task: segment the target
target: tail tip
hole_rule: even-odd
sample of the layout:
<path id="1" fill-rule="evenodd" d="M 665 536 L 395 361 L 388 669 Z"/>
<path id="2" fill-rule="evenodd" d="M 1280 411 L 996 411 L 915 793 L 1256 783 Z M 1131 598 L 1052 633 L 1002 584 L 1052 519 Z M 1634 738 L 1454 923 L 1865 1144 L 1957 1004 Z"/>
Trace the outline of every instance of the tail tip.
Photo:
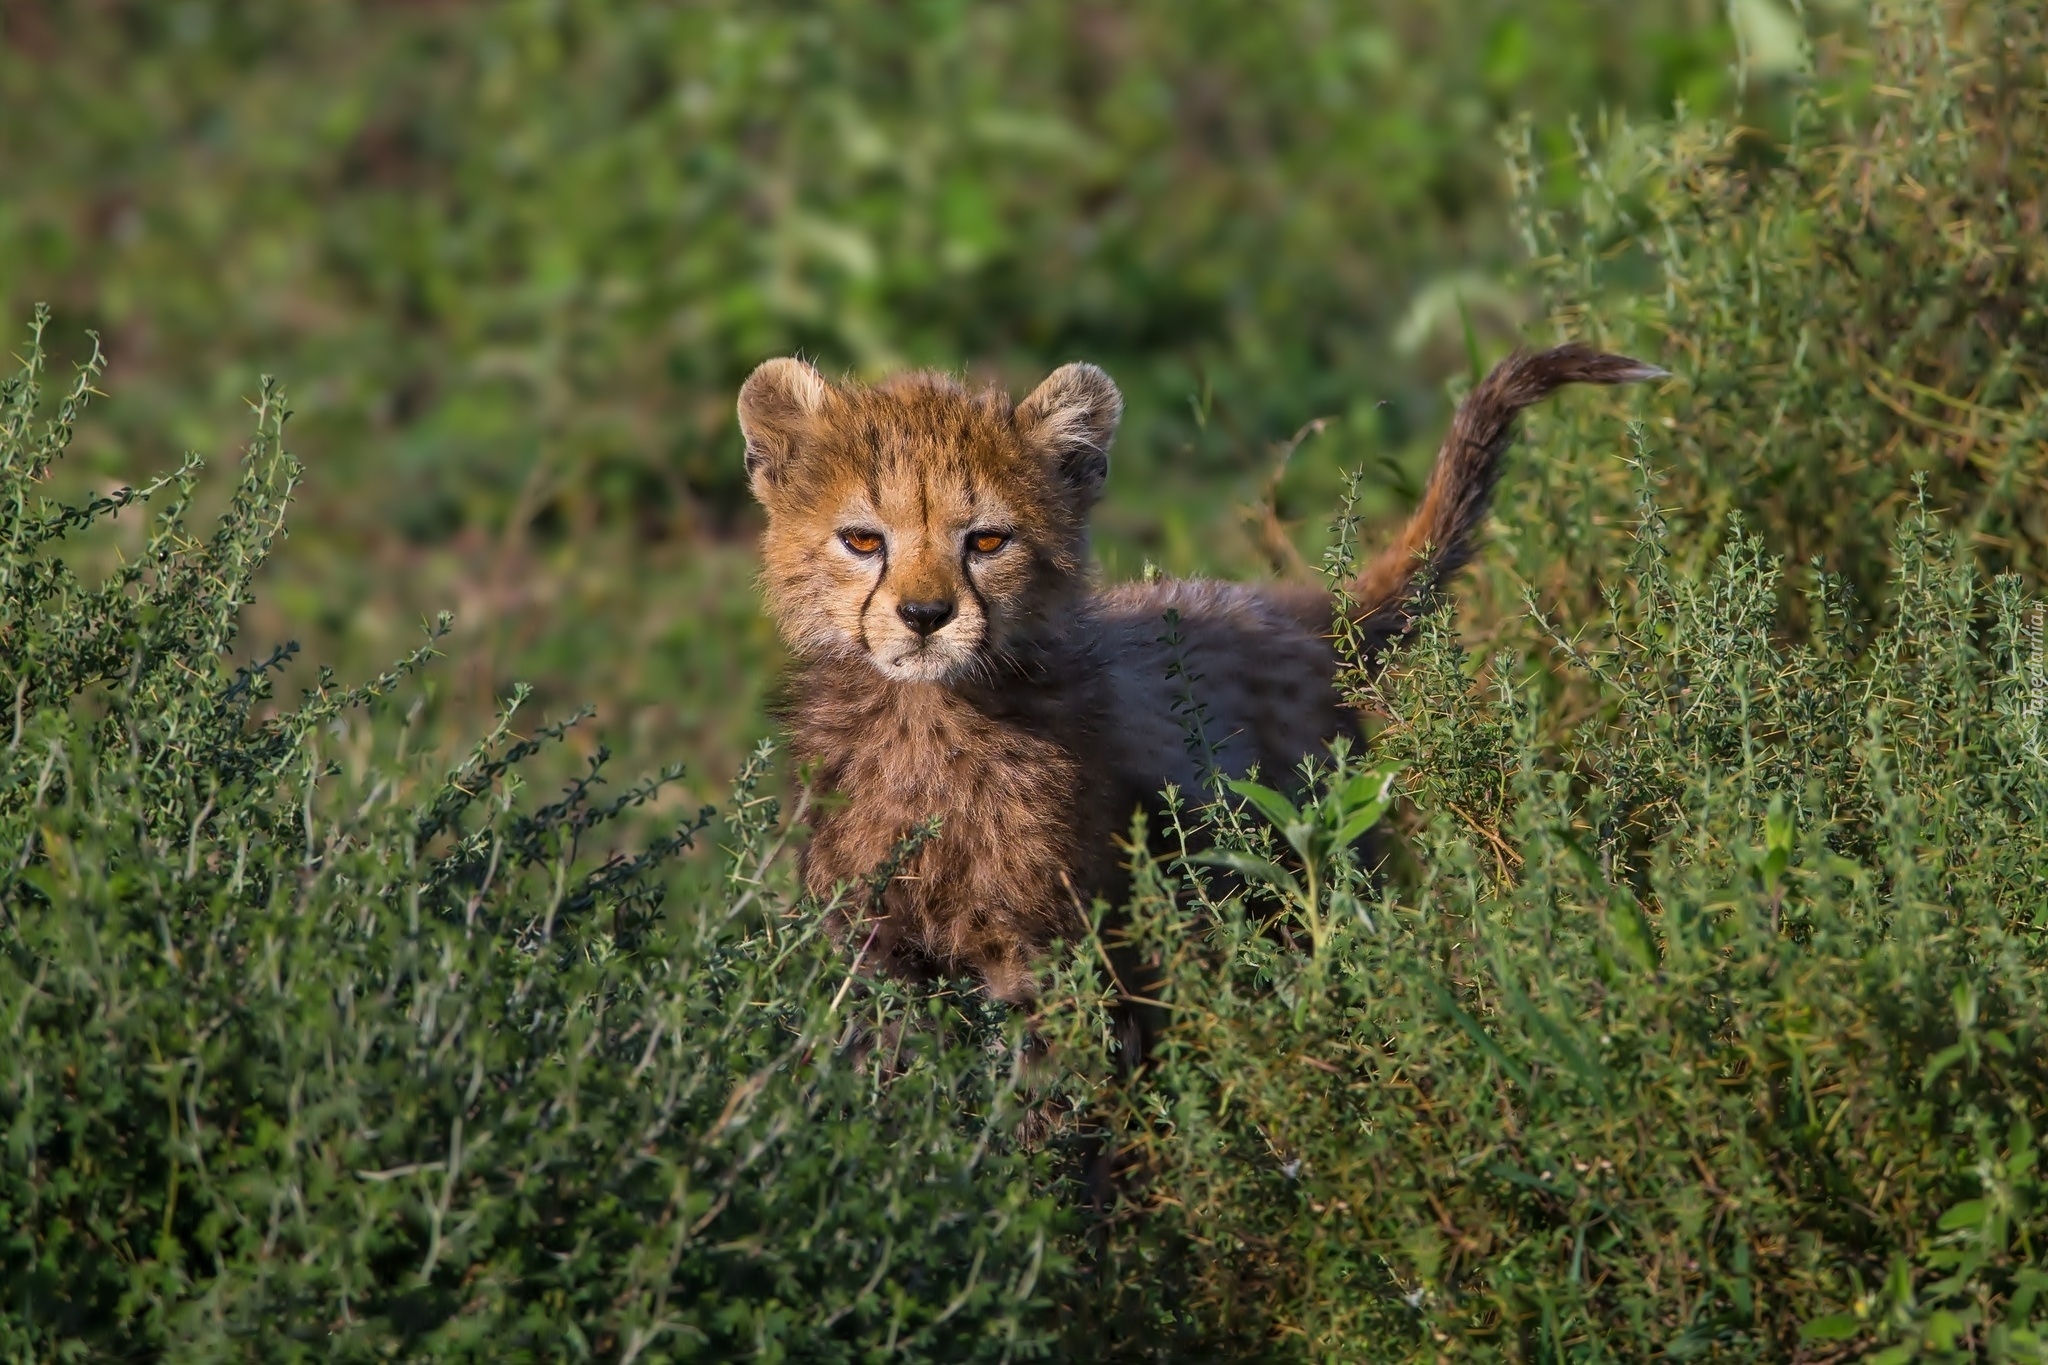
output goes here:
<path id="1" fill-rule="evenodd" d="M 1661 366 L 1625 355 L 1604 352 L 1583 342 L 1570 342 L 1541 352 L 1520 352 L 1495 369 L 1505 384 L 1513 388 L 1532 388 L 1538 396 L 1574 383 L 1613 385 L 1668 379 L 1672 373 Z"/>
<path id="2" fill-rule="evenodd" d="M 1671 378 L 1671 372 L 1664 367 L 1627 357 L 1616 357 L 1622 362 L 1613 373 L 1617 382 L 1643 382 Z"/>

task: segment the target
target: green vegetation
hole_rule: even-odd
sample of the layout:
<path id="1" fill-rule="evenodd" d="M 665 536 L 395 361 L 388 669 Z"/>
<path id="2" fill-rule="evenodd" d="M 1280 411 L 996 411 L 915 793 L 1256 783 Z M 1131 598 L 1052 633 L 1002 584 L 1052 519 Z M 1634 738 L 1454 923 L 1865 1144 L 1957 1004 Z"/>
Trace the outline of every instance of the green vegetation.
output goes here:
<path id="1" fill-rule="evenodd" d="M 1730 512 L 1739 512 L 1801 571 L 1816 558 L 1875 605 L 1895 568 L 1885 532 L 1913 502 L 1915 477 L 1992 569 L 2011 568 L 2039 584 L 2048 573 L 2048 309 L 2041 286 L 2048 277 L 2048 172 L 2038 148 L 2048 132 L 2043 16 L 2024 7 L 1981 6 L 1942 17 L 1909 5 L 1887 16 L 1877 35 L 1876 67 L 1848 66 L 1834 93 L 1794 104 L 1791 143 L 1766 174 L 1710 128 L 1621 133 L 1583 168 L 1581 211 L 1567 219 L 1525 196 L 1527 238 L 1552 316 L 1566 329 L 1605 329 L 1614 342 L 1643 348 L 1684 378 L 1683 401 L 1663 410 L 1653 452 L 1670 479 L 1661 491 L 1696 566 L 1713 553 Z M 1523 542 L 1529 575 L 1599 582 L 1614 561 L 1614 545 L 1576 532 Z M 1542 500 L 1513 509 L 1514 525 L 1585 525 L 1584 490 L 1548 479 Z M 1613 463 L 1599 523 L 1626 523 L 1635 493 Z"/>
<path id="2" fill-rule="evenodd" d="M 875 223 L 942 224 L 951 142 L 903 184 L 848 183 L 844 210 L 879 246 L 865 288 L 793 271 L 818 313 L 677 313 L 717 251 L 793 250 L 787 200 L 664 275 L 651 204 L 519 170 L 652 175 L 665 119 L 709 118 L 697 143 L 808 186 L 797 128 L 859 129 L 858 73 L 892 137 L 976 138 L 957 91 L 1028 91 L 1153 124 L 1116 75 L 1207 70 L 1216 37 L 1141 5 L 1115 21 L 1078 7 L 904 8 L 841 51 L 791 15 L 688 10 L 720 76 L 697 106 L 606 75 L 667 50 L 622 9 L 406 10 L 361 58 L 340 5 L 294 36 L 204 5 L 187 87 L 137 61 L 101 129 L 50 126 L 51 148 L 135 128 L 120 103 L 268 89 L 275 120 L 228 120 L 190 202 L 269 165 L 287 207 L 307 193 L 291 88 L 258 54 L 404 74 L 369 111 L 502 98 L 505 123 L 428 120 L 390 145 L 438 169 L 348 198 L 303 238 L 196 211 L 186 226 L 262 287 L 204 297 L 206 276 L 119 259 L 105 274 L 45 180 L 7 208 L 8 262 L 75 252 L 76 301 L 191 297 L 189 313 L 133 304 L 168 339 L 97 429 L 99 362 L 44 396 L 43 321 L 0 401 L 0 1347 L 11 1357 L 1518 1360 L 2047 1359 L 2048 992 L 2048 432 L 2044 432 L 2048 32 L 2037 13 L 1901 1 L 1781 107 L 1783 143 L 1694 120 L 1611 120 L 1597 145 L 1559 157 L 1534 135 L 1515 200 L 1543 325 L 1655 357 L 1678 375 L 1660 394 L 1574 394 L 1533 415 L 1474 581 L 1382 679 L 1352 678 L 1371 745 L 1324 761 L 1303 811 L 1256 785 L 1183 793 L 1105 927 L 1153 958 L 1168 1027 L 1144 1072 L 1117 1068 L 1101 944 L 1053 962 L 1034 1061 L 1023 1026 L 958 987 L 920 991 L 864 977 L 795 894 L 770 754 L 758 751 L 714 816 L 657 749 L 689 723 L 632 724 L 670 666 L 730 692 L 706 747 L 735 752 L 774 658 L 746 607 L 746 549 L 709 542 L 727 475 L 682 423 L 763 349 L 843 346 L 853 364 L 974 353 L 1002 372 L 1099 343 L 1153 408 L 1124 466 L 1160 486 L 1136 515 L 1219 527 L 1268 470 L 1248 448 L 1357 393 L 1355 318 L 1390 336 L 1418 293 L 1346 314 L 1338 222 L 1220 190 L 1250 159 L 1191 172 L 1184 223 L 1164 191 L 1094 204 L 1052 170 L 990 172 L 1009 265 L 951 264 L 940 239 Z M 341 387 L 310 407 L 338 441 L 350 383 L 423 385 L 357 430 L 299 540 L 279 540 L 301 474 L 267 380 L 238 478 L 202 480 L 194 461 L 139 491 L 103 491 L 186 423 L 225 351 L 274 344 L 319 374 L 325 344 Z M 485 637 L 438 636 L 357 687 L 273 649 L 301 615 L 349 662 L 397 628 L 353 623 L 361 585 L 396 566 L 500 613 Z M 1384 425 L 1367 404 L 1315 449 L 1370 469 L 1362 488 L 1301 469 L 1280 496 L 1323 487 L 1344 514 L 1300 549 L 1339 570 L 1397 495 L 1431 362 L 1424 344 Z M 488 718 L 447 747 L 511 665 L 566 661 L 547 690 L 592 683 L 604 732 L 655 775 L 613 790 L 592 727 Z M 1110 72 L 1025 82 L 1014 46 L 939 45 L 929 70 L 856 59 L 918 50 L 888 25 L 1053 23 L 1047 52 Z M 1249 31 L 1227 44 L 1250 103 L 1280 130 L 1322 96 Z M 10 82 L 51 95 L 133 56 L 96 36 L 73 65 L 8 55 Z M 748 121 L 747 81 L 800 83 L 795 51 L 837 70 L 789 122 Z M 1133 256 L 1100 277 L 1036 243 L 1095 213 Z M 1385 253 L 1419 274 L 1492 252 L 1445 230 L 1468 206 Z M 1073 324 L 1094 298 L 1108 316 L 1184 319 L 1186 349 Z M 1370 880 L 1341 834 L 1378 815 L 1395 774 L 1387 874 Z M 312 285 L 349 241 L 393 294 L 328 295 Z M 609 100 L 653 121 L 578 159 L 578 118 Z M 1504 19 L 1458 61 L 1561 60 Z M 1469 358 L 1453 290 L 1447 364 L 1461 370 L 1500 343 L 1475 292 Z M 560 123 L 518 122 L 538 71 L 563 71 Z M 1620 67 L 1646 102 L 1710 61 Z M 665 284 L 620 296 L 586 267 L 609 252 Z M 550 274 L 515 251 L 605 221 Z M 651 507 L 694 537 L 636 540 L 632 516 Z M 1210 286 L 1227 304 L 1177 315 L 1157 299 Z M 341 323 L 299 331 L 273 308 L 294 299 Z M 499 441 L 531 441 L 497 497 Z M 1124 525 L 1121 553 L 1183 554 Z M 492 566 L 476 581 L 429 571 L 471 554 Z"/>
<path id="3" fill-rule="evenodd" d="M 1647 485 L 1627 587 L 1595 629 L 1559 646 L 1610 708 L 1596 724 L 1558 733 L 1526 656 L 1500 654 L 1478 676 L 1442 617 L 1376 697 L 1394 714 L 1379 753 L 1404 765 L 1417 820 L 1412 884 L 1375 895 L 1343 857 L 1300 879 L 1261 811 L 1209 807 L 1183 820 L 1216 828 L 1256 884 L 1248 896 L 1209 896 L 1198 856 L 1141 862 L 1133 931 L 1166 968 L 1162 998 L 1174 1021 L 1154 1073 L 1089 1093 L 1145 1175 L 1104 1266 L 1128 1331 L 1165 1337 L 1164 1360 L 1287 1342 L 1305 1358 L 1424 1359 L 1449 1346 L 1521 1359 L 1788 1358 L 1886 1346 L 1885 1359 L 2048 1359 L 2048 1189 L 2036 1167 L 2047 1105 L 2048 680 L 2038 607 L 2010 575 L 1987 586 L 1923 510 L 1910 515 L 1898 540 L 1894 618 L 1868 641 L 1850 639 L 1838 581 L 1815 589 L 1812 644 L 1778 642 L 1781 573 L 1754 538 L 1736 537 L 1703 579 L 1680 577 Z M 1356 798 L 1340 773 L 1307 818 L 1332 826 Z"/>
<path id="4" fill-rule="evenodd" d="M 734 896 L 665 906 L 662 872 L 709 818 L 692 818 L 632 859 L 579 860 L 578 843 L 677 774 L 600 799 L 598 765 L 556 801 L 521 799 L 521 766 L 562 727 L 514 739 L 505 720 L 451 771 L 405 753 L 406 726 L 377 726 L 427 651 L 359 688 L 324 685 L 258 721 L 277 659 L 238 669 L 225 657 L 252 579 L 270 550 L 300 466 L 283 451 L 284 397 L 266 382 L 232 507 L 210 535 L 189 525 L 190 469 L 137 494 L 55 508 L 30 492 L 69 441 L 96 367 L 39 423 L 39 346 L 0 392 L 0 668 L 13 704 L 11 738 L 0 761 L 0 844 L 4 844 L 0 1211 L 0 1350 L 10 1358 L 385 1356 L 866 1359 L 886 1351 L 949 1360 L 1043 1341 L 1046 1297 L 1064 1263 L 1050 1192 L 1006 1142 L 1014 1066 L 974 1043 L 973 1019 L 948 1033 L 906 1027 L 893 1081 L 881 1086 L 842 1046 L 855 1014 L 903 1018 L 901 998 L 850 986 L 847 963 L 810 915 L 793 921 L 740 888 L 767 852 L 775 808 L 743 776 L 730 825 Z M 154 504 L 155 523 L 133 564 L 91 587 L 45 551 L 136 503 Z M 355 752 L 357 781 L 330 756 Z"/>
<path id="5" fill-rule="evenodd" d="M 231 452 L 257 365 L 294 380 L 295 445 L 314 471 L 250 622 L 259 637 L 301 639 L 306 657 L 358 674 L 409 648 L 422 621 L 452 610 L 459 671 L 428 683 L 427 734 L 457 747 L 517 681 L 556 712 L 594 703 L 613 746 L 656 763 L 682 753 L 709 782 L 679 800 L 711 800 L 757 739 L 779 655 L 754 603 L 752 530 L 731 404 L 752 364 L 799 348 L 831 370 L 970 366 L 1024 391 L 1058 363 L 1084 357 L 1109 367 L 1131 397 L 1099 538 L 1108 568 L 1247 573 L 1264 563 L 1238 509 L 1259 494 L 1276 444 L 1316 416 L 1337 424 L 1295 459 L 1282 506 L 1313 537 L 1351 466 L 1387 467 L 1381 515 L 1398 512 L 1445 410 L 1442 379 L 1463 370 L 1457 297 L 1491 346 L 1534 316 L 1535 298 L 1511 276 L 1516 249 L 1496 125 L 1528 109 L 1563 204 L 1573 196 L 1572 116 L 1728 107 L 1735 45 L 1723 0 L 1473 0 L 1387 5 L 1186 0 L 787 4 L 761 0 L 464 4 L 124 0 L 77 24 L 34 4 L 0 8 L 0 317 L 53 303 L 60 359 L 85 327 L 102 333 L 117 395 L 79 435 L 79 487 L 131 482 L 185 450 Z M 1751 41 L 1751 114 L 1783 125 L 1784 51 Z M 1761 42 L 1784 26 L 1781 0 L 1744 0 Z"/>

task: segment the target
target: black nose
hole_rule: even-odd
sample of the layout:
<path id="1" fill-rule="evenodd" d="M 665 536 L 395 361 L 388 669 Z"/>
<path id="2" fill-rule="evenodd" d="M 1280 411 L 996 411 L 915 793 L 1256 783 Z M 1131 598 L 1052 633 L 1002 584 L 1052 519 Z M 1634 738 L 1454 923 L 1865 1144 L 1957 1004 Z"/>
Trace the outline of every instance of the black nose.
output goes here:
<path id="1" fill-rule="evenodd" d="M 900 603 L 897 609 L 900 616 L 919 636 L 928 636 L 941 628 L 952 619 L 955 613 L 955 603 L 949 600 L 932 600 L 928 601 L 905 601 Z"/>

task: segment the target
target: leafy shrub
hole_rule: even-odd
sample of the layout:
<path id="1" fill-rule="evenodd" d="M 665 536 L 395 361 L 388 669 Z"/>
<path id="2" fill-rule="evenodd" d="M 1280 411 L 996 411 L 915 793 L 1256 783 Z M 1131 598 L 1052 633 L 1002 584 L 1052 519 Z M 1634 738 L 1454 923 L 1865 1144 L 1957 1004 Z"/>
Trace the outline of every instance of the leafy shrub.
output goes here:
<path id="1" fill-rule="evenodd" d="M 1789 646 L 1775 634 L 1780 572 L 1753 537 L 1737 534 L 1703 580 L 1677 575 L 1647 488 L 1630 583 L 1596 633 L 1562 645 L 1611 707 L 1587 726 L 1552 735 L 1526 658 L 1495 658 L 1477 678 L 1443 617 L 1374 695 L 1396 718 L 1379 739 L 1420 814 L 1413 885 L 1371 893 L 1348 856 L 1327 864 L 1322 905 L 1280 871 L 1227 898 L 1210 893 L 1199 856 L 1142 862 L 1134 932 L 1165 968 L 1169 1028 L 1154 1078 L 1101 1100 L 1142 1156 L 1148 1212 L 1114 1254 L 1132 1309 L 1160 1310 L 1143 1267 L 1172 1238 L 1199 1267 L 1189 1299 L 1200 1334 L 1252 1321 L 1313 1357 L 1428 1358 L 1455 1346 L 1533 1359 L 1788 1358 L 1847 1341 L 2042 1359 L 2048 1195 L 2036 1170 L 2038 1136 L 2048 1122 L 2048 947 L 2048 687 L 2040 614 L 2009 575 L 1987 586 L 1923 511 L 1905 522 L 1896 617 L 1866 643 L 1849 640 L 1832 582 L 1817 591 L 1815 641 Z M 1213 806 L 1201 813 L 1242 869 L 1274 854 L 1262 817 Z M 1332 777 L 1310 814 L 1335 823 L 1354 783 Z M 1262 926 L 1293 923 L 1298 952 Z"/>
<path id="2" fill-rule="evenodd" d="M 1618 460 L 1612 401 L 1574 397 L 1537 416 L 1500 519 L 1507 545 L 1484 577 L 1477 653 L 1441 613 L 1385 679 L 1352 678 L 1353 697 L 1382 718 L 1373 761 L 1400 766 L 1407 839 L 1386 883 L 1369 886 L 1352 854 L 1327 850 L 1313 882 L 1300 849 L 1358 805 L 1362 767 L 1342 756 L 1301 818 L 1247 788 L 1187 796 L 1170 824 L 1167 857 L 1141 856 L 1129 931 L 1158 966 L 1169 1027 L 1144 1081 L 1076 1075 L 1079 1099 L 1129 1150 L 1128 1208 L 1109 1234 L 1087 1329 L 1137 1358 L 2048 1359 L 2048 1202 L 2038 1158 L 2048 1119 L 2048 644 L 2028 578 L 2043 562 L 2038 239 L 2018 236 L 2048 169 L 2035 138 L 2048 36 L 2033 13 L 1967 11 L 1941 47 L 1945 15 L 1916 4 L 1876 16 L 1875 119 L 1747 170 L 1687 134 L 1626 137 L 1614 158 L 1647 168 L 1547 264 L 1563 320 L 1673 363 L 1681 377 Z M 1618 302 L 1605 293 L 1648 271 L 1660 287 Z M 1770 549 L 1788 543 L 1813 560 L 1794 577 Z M 1080 995 L 1099 986 L 1083 955 L 1067 972 Z M 1233 891 L 1209 870 L 1220 859 L 1247 885 Z"/>
<path id="3" fill-rule="evenodd" d="M 1671 475 L 1664 492 L 1691 554 L 1711 557 L 1730 511 L 1740 511 L 1801 575 L 1815 558 L 1873 603 L 1890 577 L 1887 528 L 1910 507 L 1914 475 L 1992 564 L 2048 581 L 2048 201 L 2048 21 L 2038 6 L 1905 2 L 1877 6 L 1863 75 L 1834 96 L 1796 101 L 1791 144 L 1772 154 L 1738 128 L 1679 125 L 1666 134 L 1626 128 L 1581 164 L 1581 207 L 1569 217 L 1533 198 L 1539 168 L 1522 158 L 1525 234 L 1560 326 L 1606 329 L 1615 345 L 1653 354 L 1681 377 L 1683 400 L 1667 409 L 1658 450 Z M 1535 471 L 1537 499 L 1515 511 L 1516 526 L 1563 528 L 1524 540 L 1523 573 L 1554 591 L 1601 581 L 1616 547 L 1588 531 L 1595 524 L 1626 525 L 1632 492 L 1613 462 L 1597 509 L 1585 507 L 1587 470 Z"/>
<path id="4" fill-rule="evenodd" d="M 846 1049 L 853 1014 L 901 1020 L 902 997 L 849 990 L 849 965 L 808 919 L 763 914 L 772 805 L 744 774 L 729 831 L 730 893 L 664 908 L 665 868 L 706 826 L 697 816 L 631 858 L 579 859 L 578 840 L 652 795 L 673 772 L 604 799 L 598 765 L 553 801 L 522 800 L 520 764 L 566 727 L 515 734 L 513 713 L 453 771 L 431 772 L 378 725 L 430 650 L 358 688 L 324 684 L 290 705 L 270 697 L 275 663 L 230 666 L 236 621 L 300 472 L 283 447 L 284 396 L 266 380 L 233 505 L 209 534 L 187 523 L 197 461 L 146 488 L 65 506 L 35 494 L 93 391 L 89 364 L 46 421 L 40 417 L 41 317 L 23 371 L 0 386 L 0 686 L 8 698 L 0 799 L 0 1351 L 11 1358 L 307 1356 L 916 1359 L 1029 1356 L 1046 1340 L 1045 1289 L 1063 1259 L 1059 1220 L 1022 1159 L 989 1142 L 1012 1111 L 1014 1057 L 982 1021 L 953 1014 L 900 1036 L 893 1083 L 878 1084 L 879 1058 Z M 111 517 L 155 504 L 143 550 L 103 584 L 84 583 L 58 553 Z"/>

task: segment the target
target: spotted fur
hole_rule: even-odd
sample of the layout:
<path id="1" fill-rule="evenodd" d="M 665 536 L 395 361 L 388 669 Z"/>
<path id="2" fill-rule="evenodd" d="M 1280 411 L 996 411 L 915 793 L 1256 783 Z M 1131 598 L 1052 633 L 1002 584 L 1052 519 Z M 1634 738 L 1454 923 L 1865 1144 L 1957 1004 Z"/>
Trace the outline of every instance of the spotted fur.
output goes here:
<path id="1" fill-rule="evenodd" d="M 802 873 L 820 899 L 853 887 L 839 903 L 866 962 L 917 977 L 969 971 L 1005 1002 L 1032 999 L 1034 963 L 1053 939 L 1076 934 L 1088 899 L 1119 890 L 1115 836 L 1165 784 L 1198 782 L 1178 715 L 1163 615 L 1178 612 L 1180 657 L 1193 675 L 1222 767 L 1282 772 L 1354 724 L 1333 688 L 1332 599 L 1314 587 L 1176 580 L 1098 588 L 1089 579 L 1088 514 L 1101 492 L 1122 400 L 1110 378 L 1092 365 L 1062 366 L 1021 402 L 932 373 L 909 373 L 875 386 L 830 383 L 802 360 L 765 362 L 744 385 L 738 404 L 751 486 L 767 511 L 763 581 L 769 610 L 799 662 L 787 715 L 795 757 L 815 770 L 816 802 Z M 1419 507 L 1397 540 L 1359 574 L 1351 597 L 1370 650 L 1382 651 L 1412 629 L 1417 604 L 1469 558 L 1519 412 L 1567 383 L 1613 384 L 1661 376 L 1657 368 L 1576 345 L 1506 359 L 1460 405 Z M 941 826 L 869 904 L 860 890 L 911 830 L 935 815 Z"/>

